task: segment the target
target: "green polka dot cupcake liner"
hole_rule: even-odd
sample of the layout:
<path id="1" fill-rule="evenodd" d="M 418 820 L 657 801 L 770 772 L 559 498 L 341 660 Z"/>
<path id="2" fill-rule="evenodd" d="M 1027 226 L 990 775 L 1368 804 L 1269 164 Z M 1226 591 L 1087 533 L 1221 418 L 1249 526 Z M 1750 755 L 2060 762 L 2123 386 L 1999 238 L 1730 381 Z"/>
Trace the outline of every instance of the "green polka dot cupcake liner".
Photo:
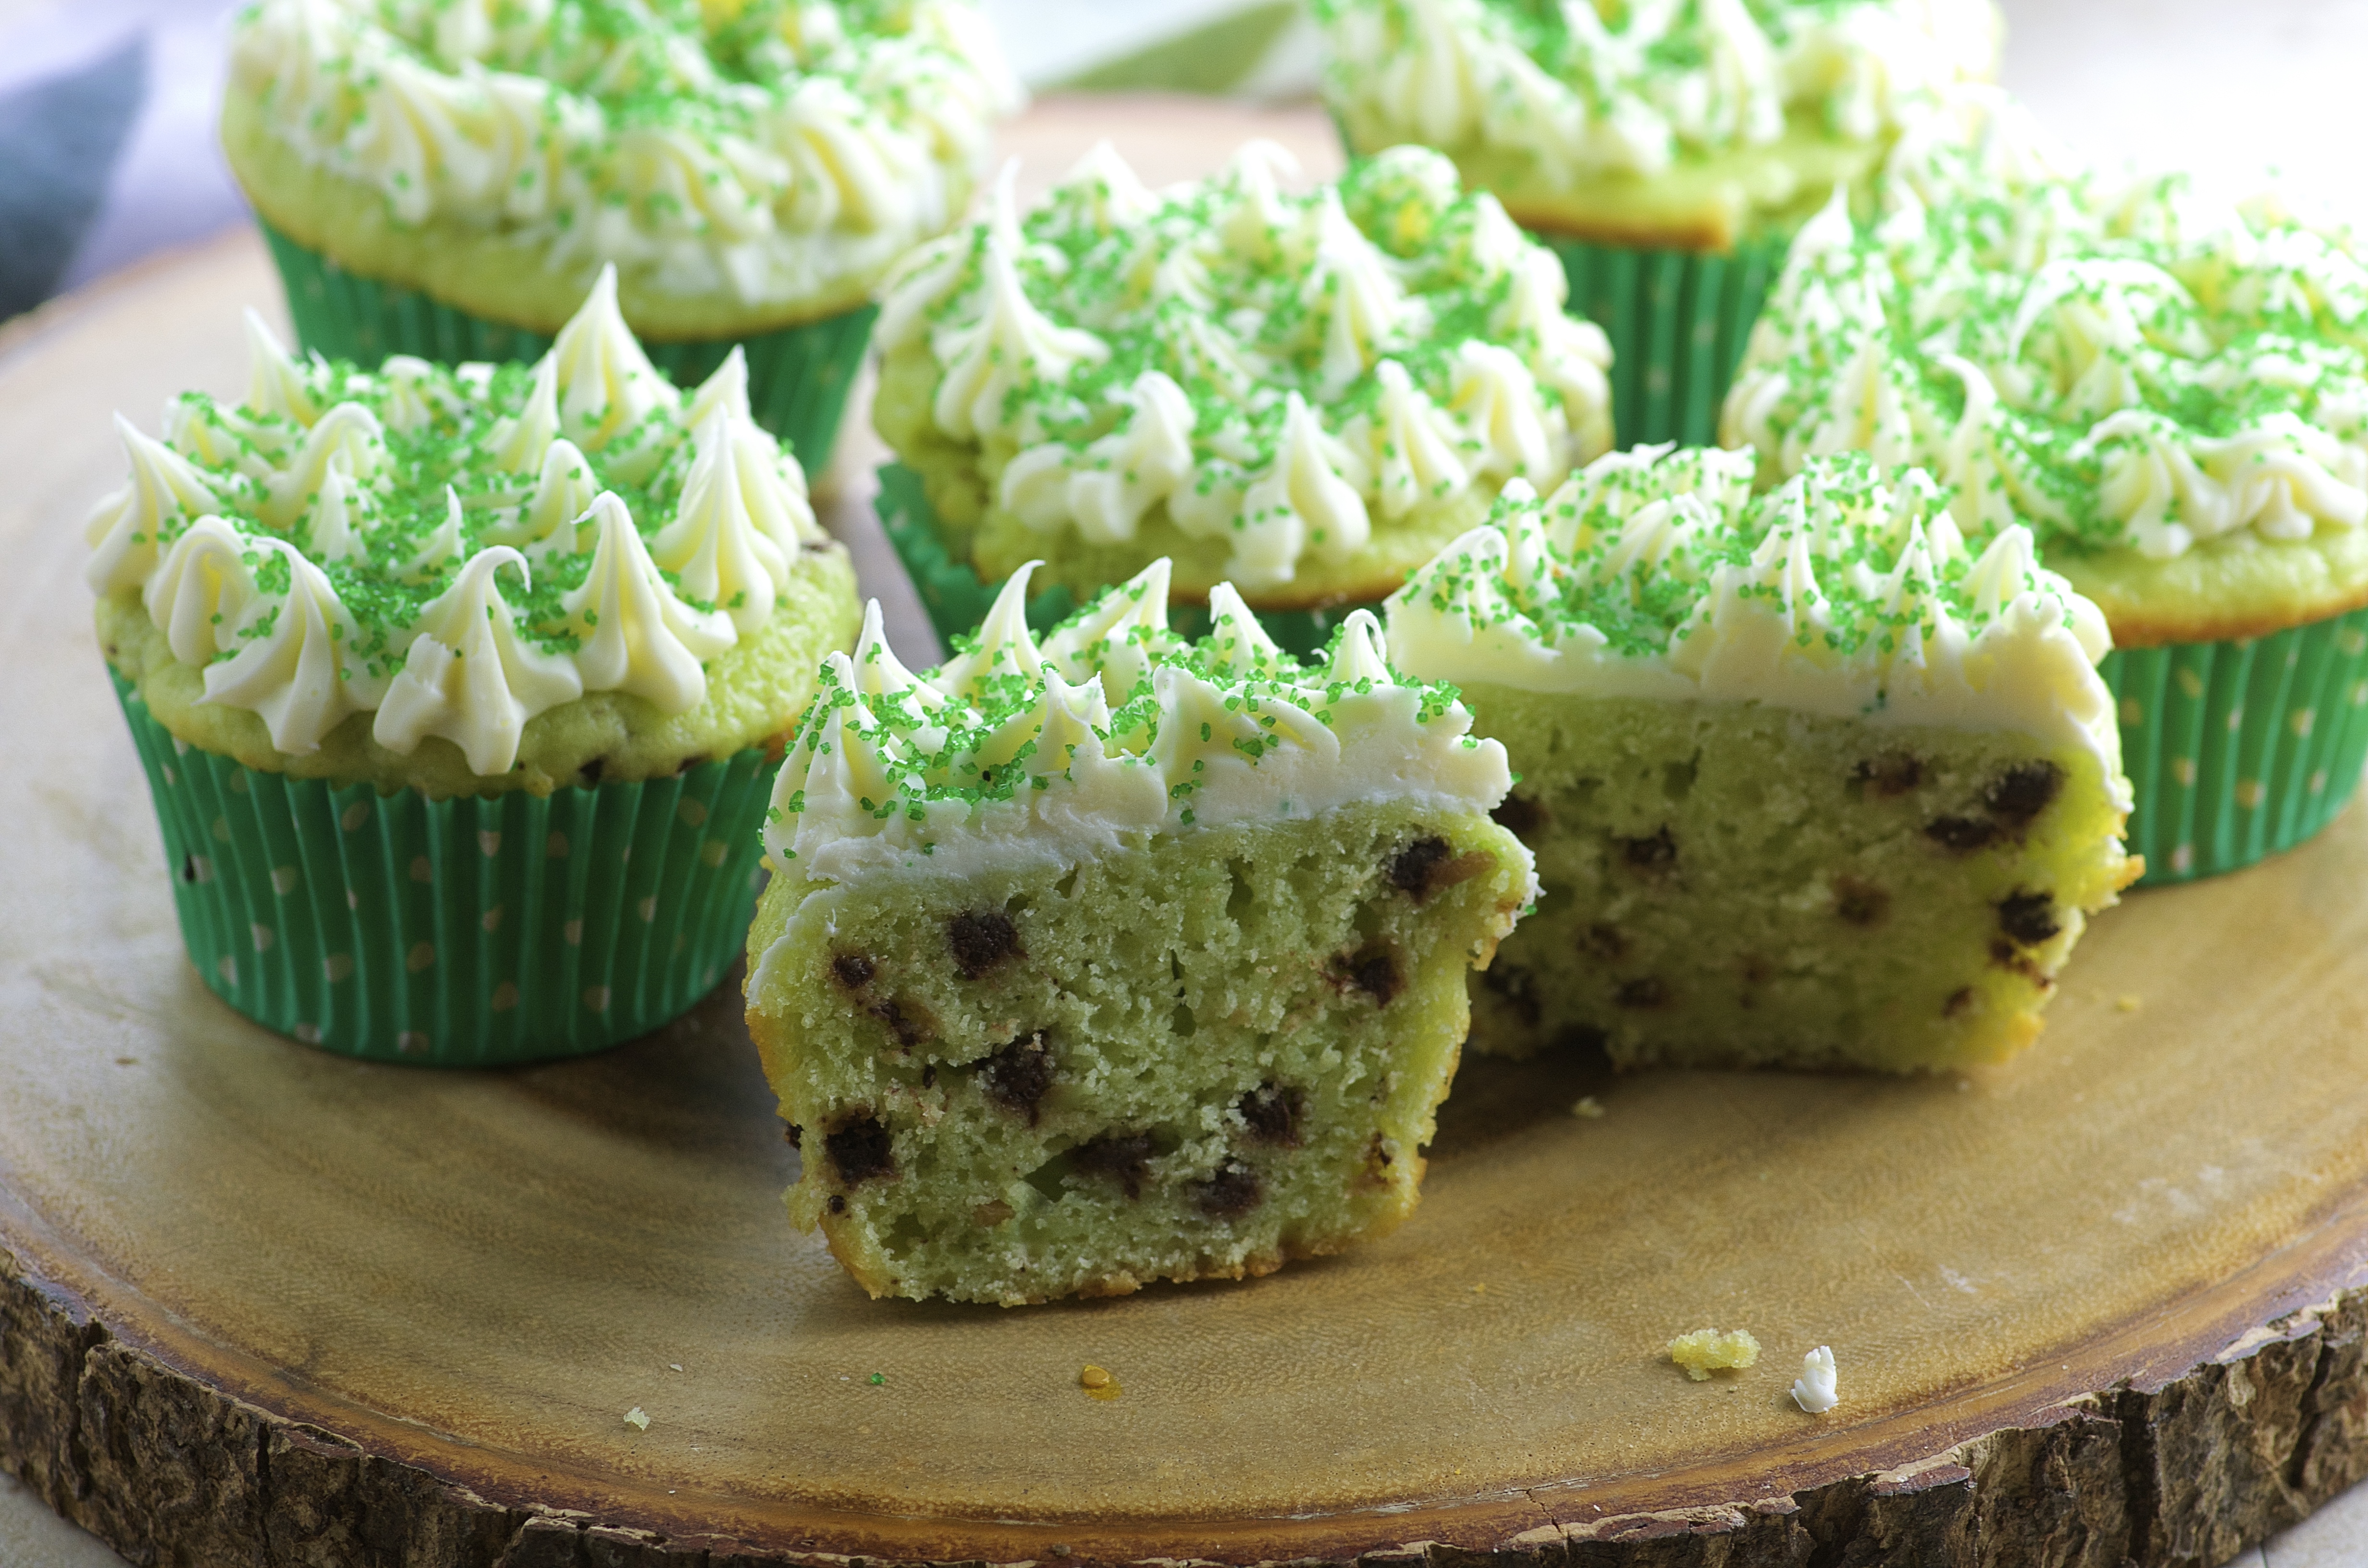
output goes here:
<path id="1" fill-rule="evenodd" d="M 469 314 L 419 291 L 357 275 L 258 221 L 280 273 L 294 326 L 302 347 L 373 368 L 390 355 L 406 354 L 441 363 L 537 359 L 552 343 L 548 335 Z M 694 386 L 719 367 L 735 344 L 746 351 L 752 415 L 788 445 L 811 476 L 826 466 L 853 383 L 861 367 L 877 307 L 869 303 L 831 317 L 741 338 L 641 342 L 650 359 L 679 387 Z"/>
<path id="2" fill-rule="evenodd" d="M 1531 234 L 1560 258 L 1569 283 L 1568 309 L 1595 322 L 1608 335 L 1614 356 L 1609 377 L 1617 448 L 1673 441 L 1686 446 L 1716 445 L 1722 403 L 1770 287 L 1781 271 L 1789 242 L 1782 238 L 1748 241 L 1731 254 L 1620 247 L 1534 231 Z"/>
<path id="3" fill-rule="evenodd" d="M 498 1066 L 593 1052 L 651 1031 L 684 1013 L 724 979 L 744 944 L 762 875 L 760 833 L 776 761 L 756 748 L 659 780 L 440 801 L 252 769 L 176 739 L 120 676 L 115 686 L 153 791 L 180 927 L 190 960 L 204 983 L 232 1008 L 264 1027 L 334 1053 L 373 1060 L 438 1066 Z"/>
<path id="4" fill-rule="evenodd" d="M 2118 703 L 2124 767 L 2136 795 L 2127 831 L 2128 848 L 2146 858 L 2143 886 L 2164 885 L 2236 870 L 2305 841 L 2327 825 L 2355 795 L 2368 755 L 2368 608 L 2252 640 L 2115 650 L 2100 670 Z"/>
<path id="5" fill-rule="evenodd" d="M 951 648 L 955 638 L 975 632 L 994 602 L 999 585 L 983 583 L 972 566 L 948 551 L 918 472 L 894 462 L 880 469 L 877 515 L 899 560 L 908 574 L 941 642 Z M 1341 620 L 1357 606 L 1343 606 L 1318 611 L 1256 611 L 1262 626 L 1281 648 L 1296 655 L 1306 656 L 1326 647 Z M 1049 631 L 1080 608 L 1067 585 L 1054 585 L 1030 597 L 1025 609 L 1030 627 L 1039 633 Z M 1168 619 L 1171 629 L 1190 639 L 1205 634 L 1210 625 L 1205 607 L 1171 604 Z"/>

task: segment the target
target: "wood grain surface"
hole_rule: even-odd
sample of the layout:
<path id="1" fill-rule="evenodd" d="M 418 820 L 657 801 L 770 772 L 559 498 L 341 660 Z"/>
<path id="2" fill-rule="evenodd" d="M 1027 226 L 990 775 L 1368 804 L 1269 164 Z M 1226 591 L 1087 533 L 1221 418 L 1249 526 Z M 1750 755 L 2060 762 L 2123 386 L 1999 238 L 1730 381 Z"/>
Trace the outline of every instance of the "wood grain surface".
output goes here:
<path id="1" fill-rule="evenodd" d="M 459 1564 L 1360 1560 L 1457 1564 L 1475 1553 L 1595 1563 L 2219 1563 L 2368 1471 L 2368 1312 L 2349 1292 L 2368 1275 L 2368 814 L 2355 809 L 2317 844 L 2238 877 L 2139 895 L 2096 923 L 2032 1053 L 2005 1068 L 1934 1080 L 1661 1074 L 1611 1079 L 1588 1062 L 1467 1064 L 1443 1119 L 1423 1209 L 1387 1243 L 1264 1279 L 1015 1312 L 870 1302 L 780 1211 L 794 1166 L 728 989 L 664 1034 L 589 1061 L 498 1074 L 434 1074 L 342 1062 L 248 1028 L 208 994 L 181 955 L 151 809 L 90 635 L 79 519 L 121 469 L 106 415 L 118 407 L 150 428 L 168 393 L 244 384 L 238 305 L 278 306 L 259 246 L 243 238 L 134 275 L 0 340 L 0 1463 L 137 1562 Z M 1111 126 L 1156 177 L 1209 165 L 1241 136 L 1240 111 L 1145 104 L 1042 109 L 1027 125 L 1037 178 Z M 1768 1352 L 1749 1372 L 1693 1385 L 1659 1354 L 1672 1334 L 1709 1324 L 1751 1328 Z M 1844 1403 L 1811 1419 L 1784 1396 L 1804 1351 L 1823 1343 L 1839 1358 Z M 842 454 L 837 524 L 862 529 L 864 447 Z M 1088 1361 L 1117 1374 L 1123 1398 L 1089 1400 L 1076 1380 Z M 1321 125 L 1269 116 L 1321 153 Z"/>

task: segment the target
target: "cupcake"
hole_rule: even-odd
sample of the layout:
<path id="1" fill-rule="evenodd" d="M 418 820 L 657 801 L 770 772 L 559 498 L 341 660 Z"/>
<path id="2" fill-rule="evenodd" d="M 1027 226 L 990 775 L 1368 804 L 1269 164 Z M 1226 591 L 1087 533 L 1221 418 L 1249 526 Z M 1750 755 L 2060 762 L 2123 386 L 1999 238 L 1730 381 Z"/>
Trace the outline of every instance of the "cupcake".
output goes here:
<path id="1" fill-rule="evenodd" d="M 518 6 L 372 4 L 365 0 L 261 0 L 235 21 L 223 145 L 278 259 L 302 347 L 373 369 L 391 353 L 450 362 L 535 358 L 607 265 L 616 267 L 620 306 L 652 359 L 684 388 L 711 375 L 735 345 L 745 353 L 752 411 L 811 469 L 825 463 L 873 316 L 871 290 L 902 252 L 948 229 L 964 212 L 996 118 L 1016 107 L 1019 95 L 973 0 L 924 0 L 892 7 L 839 6 L 822 0 L 620 5 L 609 0 L 529 0 Z"/>
<path id="2" fill-rule="evenodd" d="M 1961 530 L 1931 477 L 1915 469 L 1879 473 L 1862 454 L 1816 458 L 1775 492 L 1754 498 L 1751 455 L 1710 449 L 1649 449 L 1607 456 L 1546 500 L 1509 494 L 1490 523 L 1454 543 L 1388 603 L 1390 661 L 1410 677 L 1453 683 L 1481 734 L 1502 742 L 1520 785 L 1496 814 L 1535 851 L 1543 896 L 1483 974 L 1471 1046 L 1514 1056 L 1569 1040 L 1600 1046 L 1619 1066 L 1950 1069 L 2005 1058 L 2027 1044 L 2084 925 L 2136 871 L 2120 840 L 2129 801 L 2111 699 L 2094 666 L 2108 646 L 2101 615 L 2059 576 L 2035 566 L 2030 529 Z"/>
<path id="3" fill-rule="evenodd" d="M 625 330 L 608 272 L 538 363 L 444 367 L 400 355 L 377 369 L 290 357 L 250 314 L 251 381 L 236 403 L 189 392 L 168 405 L 161 440 L 119 419 L 131 473 L 88 520 L 98 637 L 154 791 L 183 935 L 199 975 L 236 1011 L 297 1039 L 349 1055 L 433 1063 L 496 1064 L 591 1051 L 657 1027 L 689 1007 L 729 970 L 751 915 L 767 795 L 783 739 L 812 694 L 816 662 L 857 630 L 851 565 L 815 526 L 799 466 L 753 419 L 739 353 L 692 392 L 677 392 Z"/>
<path id="4" fill-rule="evenodd" d="M 1619 444 L 1711 441 L 1722 395 L 1790 234 L 1838 188 L 1863 181 L 1915 106 L 1949 83 L 1994 75 L 2002 28 L 1989 0 L 1735 0 L 1696 5 L 1537 6 L 1507 0 L 1315 0 L 1332 53 L 1325 92 L 1352 153 L 1414 142 L 1447 152 L 1469 185 L 1494 192 L 1516 219 L 1552 245 L 1568 269 L 1572 301 L 1611 335 Z"/>
<path id="5" fill-rule="evenodd" d="M 1284 647 L 1307 652 L 1325 643 L 1342 607 L 1380 600 L 1440 546 L 1478 521 L 1508 478 L 1548 487 L 1610 443 L 1603 335 L 1564 312 L 1565 280 L 1552 256 L 1522 236 L 1492 197 L 1463 194 L 1449 162 L 1417 148 L 1390 150 L 1305 196 L 1282 191 L 1286 154 L 1252 142 L 1218 176 L 1154 193 L 1104 144 L 1023 218 L 1013 207 L 1008 173 L 987 220 L 925 246 L 904 263 L 884 296 L 876 426 L 902 461 L 883 477 L 882 514 L 944 635 L 976 627 L 996 583 L 1041 558 L 1030 619 L 1042 628 L 1100 590 L 1169 558 L 1179 629 L 1219 582 L 1230 581 Z"/>
<path id="6" fill-rule="evenodd" d="M 2136 806 L 2129 833 L 2156 882 L 2240 868 L 2317 833 L 2354 791 L 2368 739 L 2368 274 L 2347 235 L 2313 226 L 2267 203 L 2241 211 L 2206 202 L 2177 176 L 2109 181 L 2070 165 L 2001 94 L 1964 94 L 1931 132 L 1903 139 L 1865 224 L 1837 205 L 1804 231 L 1726 403 L 1724 437 L 1756 450 L 1763 484 L 1796 471 L 1816 453 L 1850 449 L 1926 466 L 1954 490 L 1950 507 L 1968 530 L 2015 521 L 2032 528 L 2044 563 L 2102 609 L 2117 649 L 2102 670 L 2115 695 Z"/>
<path id="7" fill-rule="evenodd" d="M 882 641 L 875 609 L 854 657 L 834 656 L 781 771 L 767 840 L 776 867 L 750 938 L 749 1022 L 803 1161 L 788 1206 L 871 1294 L 1012 1303 L 1130 1291 L 1151 1280 L 1256 1275 L 1385 1233 L 1409 1213 L 1468 1019 L 1466 984 L 1535 893 L 1529 852 L 1488 814 L 1510 784 L 1503 746 L 1475 738 L 1452 688 L 1401 679 L 1387 665 L 1373 616 L 1351 611 L 1322 658 L 1305 665 L 1276 646 L 1227 585 L 1211 591 L 1214 630 L 1195 644 L 1168 628 L 1164 560 L 1039 641 L 1024 625 L 1022 576 L 1006 585 L 975 645 L 933 671 L 910 674 Z"/>

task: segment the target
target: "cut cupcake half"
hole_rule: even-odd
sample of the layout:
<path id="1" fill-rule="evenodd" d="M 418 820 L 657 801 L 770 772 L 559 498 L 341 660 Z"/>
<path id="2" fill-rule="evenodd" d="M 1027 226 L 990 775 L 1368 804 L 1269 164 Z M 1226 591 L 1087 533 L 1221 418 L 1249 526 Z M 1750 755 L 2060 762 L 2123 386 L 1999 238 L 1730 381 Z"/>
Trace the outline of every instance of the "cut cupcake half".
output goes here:
<path id="1" fill-rule="evenodd" d="M 1557 1043 L 1604 1047 L 1616 1064 L 1935 1070 L 2003 1059 L 2027 1044 L 2083 926 L 2139 869 L 2120 841 L 2129 801 L 2111 698 L 2094 666 L 2107 647 L 2101 616 L 2032 559 L 2027 529 L 1964 539 L 1920 471 L 1880 475 L 1861 458 L 1818 459 L 1785 487 L 1754 500 L 1749 453 L 1652 449 L 1601 460 L 1549 499 L 1509 497 L 1490 525 L 1460 540 L 1389 603 L 1392 656 L 1398 667 L 1458 686 L 1480 732 L 1503 741 L 1520 782 L 1496 814 L 1535 851 L 1544 896 L 1483 979 L 1474 1049 L 1521 1056 Z"/>
<path id="2" fill-rule="evenodd" d="M 1322 661 L 1305 666 L 1276 648 L 1227 585 L 1216 588 L 1212 633 L 1190 643 L 1166 628 L 1167 565 L 1159 562 L 1037 642 L 1022 620 L 1028 571 L 1011 578 L 979 636 L 938 670 L 913 676 L 886 649 L 875 611 L 854 657 L 835 657 L 784 766 L 767 840 L 777 870 L 750 937 L 749 1020 L 803 1165 L 788 1206 L 871 1294 L 1011 1303 L 1130 1291 L 1151 1280 L 1253 1275 L 1387 1233 L 1413 1210 L 1433 1122 L 1465 1035 L 1467 971 L 1484 966 L 1532 894 L 1530 854 L 1488 816 L 1509 783 L 1502 746 L 1474 738 L 1452 693 L 1393 675 L 1371 615 L 1352 615 Z"/>

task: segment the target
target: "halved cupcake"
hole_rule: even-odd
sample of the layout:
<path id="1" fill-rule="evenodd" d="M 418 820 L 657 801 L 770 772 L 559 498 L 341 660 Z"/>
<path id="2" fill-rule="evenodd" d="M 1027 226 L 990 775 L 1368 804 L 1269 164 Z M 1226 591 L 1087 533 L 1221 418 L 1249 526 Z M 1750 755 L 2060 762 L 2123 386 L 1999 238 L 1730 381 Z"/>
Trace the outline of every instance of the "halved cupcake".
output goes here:
<path id="1" fill-rule="evenodd" d="M 1543 896 L 1484 975 L 1472 1047 L 1516 1056 L 1573 1040 L 1603 1046 L 1616 1064 L 1938 1070 L 2003 1059 L 2027 1044 L 2083 926 L 2136 870 L 2119 836 L 2129 801 L 2110 698 L 2093 665 L 2108 646 L 2101 616 L 2057 576 L 2035 566 L 2028 528 L 1963 533 L 1921 471 L 1877 473 L 1861 455 L 1816 459 L 1772 494 L 1752 497 L 1749 453 L 1651 448 L 1600 460 L 1548 499 L 1508 495 L 1490 523 L 1456 542 L 1389 602 L 1391 662 L 1415 677 L 1453 683 L 1472 710 L 1475 732 L 1503 743 L 1520 784 L 1497 814 L 1536 852 Z"/>
<path id="2" fill-rule="evenodd" d="M 1304 665 L 1276 646 L 1228 585 L 1212 589 L 1213 630 L 1195 643 L 1166 625 L 1167 562 L 1157 562 L 1039 642 L 1023 621 L 1027 567 L 1006 584 L 976 643 L 931 672 L 907 672 L 882 641 L 875 609 L 853 658 L 833 657 L 782 770 L 766 840 L 777 870 L 750 936 L 749 1021 L 803 1163 L 789 1208 L 871 1294 L 1016 1303 L 1132 1290 L 1151 1280 L 1254 1275 L 1387 1233 L 1414 1209 L 1436 1113 L 1457 1062 L 1469 1015 L 1465 985 L 1534 894 L 1528 851 L 1487 815 L 1509 784 L 1503 747 L 1474 738 L 1452 689 L 1394 675 L 1370 613 L 1351 612 L 1323 657 Z"/>

